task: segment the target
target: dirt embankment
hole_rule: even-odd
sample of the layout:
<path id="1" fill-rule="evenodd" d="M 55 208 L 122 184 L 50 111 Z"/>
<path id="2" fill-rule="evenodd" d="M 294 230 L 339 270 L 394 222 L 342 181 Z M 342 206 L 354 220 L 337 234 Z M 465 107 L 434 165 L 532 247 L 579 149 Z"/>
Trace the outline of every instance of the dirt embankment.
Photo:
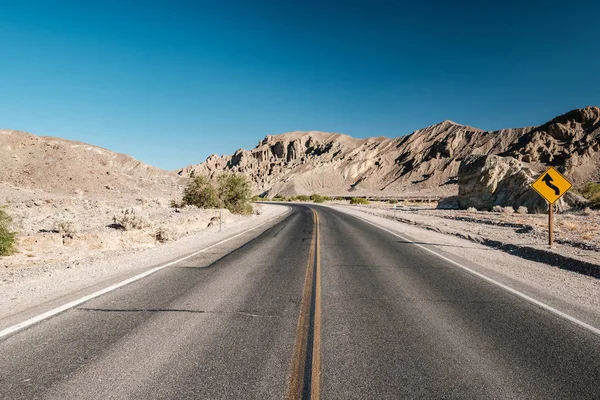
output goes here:
<path id="1" fill-rule="evenodd" d="M 19 252 L 12 256 L 0 258 L 0 267 L 7 268 L 25 267 L 78 260 L 101 253 L 116 253 L 123 250 L 155 247 L 163 243 L 170 242 L 214 226 L 218 227 L 221 221 L 226 224 L 244 220 L 249 217 L 231 214 L 228 210 L 206 209 L 199 209 L 193 206 L 180 209 L 170 207 L 167 199 L 158 199 L 150 200 L 141 198 L 133 202 L 114 202 L 103 200 L 69 199 L 53 199 L 48 198 L 9 204 L 6 210 L 13 218 L 15 230 L 19 233 L 17 247 Z M 128 225 L 126 230 L 123 225 Z"/>
<path id="2" fill-rule="evenodd" d="M 394 207 L 384 203 L 374 203 L 368 206 L 355 206 L 359 210 L 442 233 L 464 238 L 529 260 L 542 262 L 546 264 L 600 278 L 600 211 L 590 210 L 568 212 L 555 215 L 555 243 L 550 250 L 548 243 L 548 216 L 544 214 L 527 214 L 435 209 L 435 204 L 420 205 L 400 204 Z"/>

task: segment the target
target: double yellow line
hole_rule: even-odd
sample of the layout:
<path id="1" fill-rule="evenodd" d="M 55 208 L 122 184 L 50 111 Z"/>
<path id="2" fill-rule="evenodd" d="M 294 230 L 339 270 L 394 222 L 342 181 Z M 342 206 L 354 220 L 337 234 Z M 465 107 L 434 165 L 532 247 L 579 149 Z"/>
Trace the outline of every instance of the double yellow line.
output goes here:
<path id="1" fill-rule="evenodd" d="M 321 290 L 320 245 L 319 218 L 317 212 L 311 208 L 314 224 L 301 305 L 292 360 L 292 369 L 286 395 L 287 400 L 309 399 L 316 400 L 320 399 L 320 388 L 321 368 L 320 361 L 321 339 Z"/>

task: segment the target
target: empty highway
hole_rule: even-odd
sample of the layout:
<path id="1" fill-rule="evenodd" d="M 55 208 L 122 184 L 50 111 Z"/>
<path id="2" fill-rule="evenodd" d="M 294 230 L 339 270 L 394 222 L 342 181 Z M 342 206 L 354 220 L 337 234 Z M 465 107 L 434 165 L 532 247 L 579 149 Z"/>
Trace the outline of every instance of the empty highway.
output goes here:
<path id="1" fill-rule="evenodd" d="M 73 307 L 55 316 L 0 338 L 0 399 L 286 399 L 600 399 L 600 336 L 383 229 L 328 207 L 293 204 L 291 212 L 261 229 L 161 270 L 149 276 Z"/>

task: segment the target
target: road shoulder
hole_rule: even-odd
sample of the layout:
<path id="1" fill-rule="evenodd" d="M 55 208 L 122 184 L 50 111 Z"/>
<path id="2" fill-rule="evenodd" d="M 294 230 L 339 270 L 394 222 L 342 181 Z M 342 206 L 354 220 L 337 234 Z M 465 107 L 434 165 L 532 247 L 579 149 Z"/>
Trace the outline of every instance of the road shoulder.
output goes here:
<path id="1" fill-rule="evenodd" d="M 289 206 L 263 205 L 263 213 L 241 221 L 223 225 L 222 231 L 215 227 L 164 245 L 147 249 L 134 249 L 116 254 L 101 254 L 79 261 L 46 265 L 35 270 L 14 270 L 1 272 L 0 293 L 0 328 L 12 325 L 84 296 L 88 295 L 104 288 L 185 256 L 253 228 L 253 236 L 248 236 L 248 240 L 262 232 L 289 212 Z"/>

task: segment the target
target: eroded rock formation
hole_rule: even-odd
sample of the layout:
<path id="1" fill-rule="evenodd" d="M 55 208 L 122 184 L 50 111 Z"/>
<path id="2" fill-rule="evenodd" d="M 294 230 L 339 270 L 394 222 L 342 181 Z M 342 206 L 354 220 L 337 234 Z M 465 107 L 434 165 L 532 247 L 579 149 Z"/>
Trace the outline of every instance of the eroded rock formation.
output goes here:
<path id="1" fill-rule="evenodd" d="M 522 206 L 527 207 L 529 212 L 543 212 L 547 210 L 546 201 L 536 192 L 530 186 L 542 171 L 535 170 L 528 164 L 511 157 L 502 157 L 494 155 L 476 155 L 465 158 L 459 167 L 458 176 L 458 195 L 446 198 L 439 202 L 438 208 L 463 209 L 474 207 L 480 210 L 490 210 L 495 206 L 512 207 L 516 210 Z M 572 193 L 568 193 L 555 204 L 556 210 L 561 211 L 576 205 L 581 205 L 586 201 Z"/>
<path id="2" fill-rule="evenodd" d="M 203 163 L 183 168 L 177 173 L 188 177 L 192 172 L 212 176 L 227 171 L 245 174 L 252 179 L 256 194 L 264 193 L 270 196 L 317 193 L 329 195 L 360 195 L 401 197 L 422 196 L 449 196 L 458 194 L 458 171 L 462 160 L 471 155 L 494 155 L 510 156 L 524 162 L 539 170 L 548 165 L 561 167 L 576 184 L 599 179 L 600 147 L 600 107 L 589 107 L 572 111 L 538 127 L 532 127 L 487 131 L 447 121 L 392 139 L 381 137 L 357 139 L 345 135 L 312 131 L 306 132 L 293 132 L 274 136 L 268 135 L 252 150 L 239 150 L 231 156 L 212 155 Z"/>

